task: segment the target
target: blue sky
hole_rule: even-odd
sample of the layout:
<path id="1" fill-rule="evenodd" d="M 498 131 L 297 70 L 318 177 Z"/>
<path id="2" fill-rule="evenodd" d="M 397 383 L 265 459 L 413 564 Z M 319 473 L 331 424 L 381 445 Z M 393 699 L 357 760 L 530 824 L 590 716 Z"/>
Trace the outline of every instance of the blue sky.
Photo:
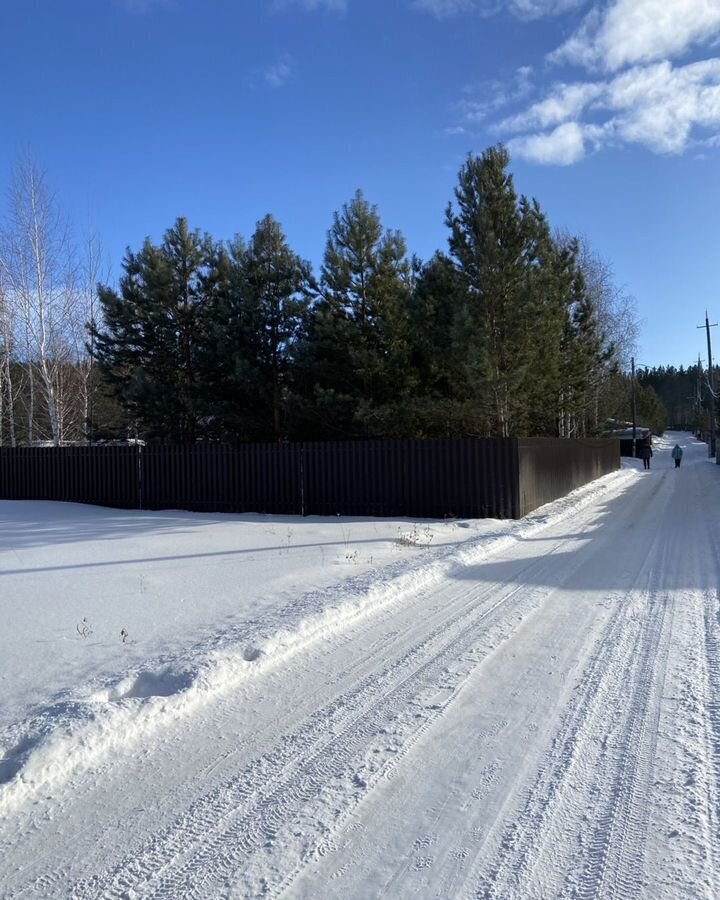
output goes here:
<path id="1" fill-rule="evenodd" d="M 333 214 L 360 186 L 388 226 L 404 231 L 410 250 L 425 258 L 447 245 L 444 212 L 465 155 L 502 140 L 509 146 L 518 191 L 537 197 L 554 225 L 582 235 L 612 265 L 618 284 L 635 297 L 642 326 L 638 359 L 645 364 L 688 364 L 706 352 L 703 332 L 695 331 L 708 307 L 712 322 L 720 315 L 718 249 L 720 237 L 720 57 L 720 0 L 3 0 L 0 11 L 4 50 L 0 63 L 3 103 L 0 182 L 7 182 L 15 157 L 27 147 L 47 174 L 59 200 L 80 226 L 91 219 L 117 277 L 125 246 L 136 248 L 147 234 L 157 240 L 179 214 L 218 239 L 249 233 L 267 211 L 279 218 L 294 249 L 318 267 Z"/>

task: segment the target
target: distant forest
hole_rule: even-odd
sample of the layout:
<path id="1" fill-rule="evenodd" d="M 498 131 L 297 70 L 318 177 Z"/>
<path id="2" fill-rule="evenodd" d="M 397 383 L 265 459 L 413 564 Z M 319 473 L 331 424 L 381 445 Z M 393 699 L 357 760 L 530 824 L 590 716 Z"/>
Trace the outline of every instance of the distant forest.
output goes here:
<path id="1" fill-rule="evenodd" d="M 107 284 L 99 242 L 91 236 L 80 242 L 60 212 L 40 170 L 27 158 L 14 171 L 8 213 L 0 231 L 0 445 L 77 443 L 131 438 L 170 443 L 347 439 L 367 437 L 552 436 L 571 438 L 603 434 L 610 419 L 629 420 L 631 413 L 629 366 L 638 331 L 632 298 L 616 286 L 610 266 L 593 252 L 586 241 L 552 228 L 538 201 L 516 194 L 506 149 L 498 145 L 465 160 L 445 216 L 448 246 L 425 262 L 409 252 L 402 234 L 383 225 L 378 210 L 359 191 L 332 216 L 319 273 L 291 249 L 279 223 L 270 214 L 261 219 L 249 239 L 216 240 L 179 217 L 157 245 L 148 238 L 138 250 L 128 250 L 117 285 Z M 696 395 L 705 389 L 696 368 L 639 370 L 635 385 L 639 421 L 660 432 L 667 424 L 698 427 L 703 416 Z"/>
<path id="2" fill-rule="evenodd" d="M 710 400 L 711 394 L 707 371 L 700 363 L 687 368 L 668 366 L 637 370 L 637 379 L 642 391 L 652 391 L 661 405 L 656 413 L 662 418 L 656 423 L 652 416 L 647 422 L 658 434 L 660 422 L 673 429 L 703 432 L 709 430 L 710 418 Z M 713 386 L 716 393 L 720 383 L 720 370 L 713 365 Z"/>

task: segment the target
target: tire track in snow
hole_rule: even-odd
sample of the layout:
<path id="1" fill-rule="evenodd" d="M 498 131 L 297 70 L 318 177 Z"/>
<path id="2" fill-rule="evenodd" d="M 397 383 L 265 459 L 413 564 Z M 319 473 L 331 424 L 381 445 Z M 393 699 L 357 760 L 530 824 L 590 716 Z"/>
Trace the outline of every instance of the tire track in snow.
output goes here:
<path id="1" fill-rule="evenodd" d="M 139 890 L 143 897 L 211 897 L 209 885 L 231 878 L 241 867 L 249 879 L 254 857 L 261 857 L 260 873 L 269 871 L 268 860 L 280 831 L 287 832 L 290 823 L 302 819 L 305 805 L 326 793 L 329 812 L 325 821 L 317 819 L 316 809 L 293 846 L 295 861 L 290 880 L 362 797 L 369 784 L 360 776 L 353 791 L 346 790 L 359 760 L 364 766 L 378 744 L 386 746 L 393 724 L 423 691 L 448 681 L 448 668 L 474 649 L 485 631 L 505 626 L 504 640 L 518 623 L 517 609 L 534 608 L 555 589 L 553 585 L 529 590 L 522 581 L 497 597 L 497 585 L 479 592 L 468 589 L 460 592 L 460 610 L 451 611 L 458 603 L 457 596 L 448 610 L 451 614 L 382 672 L 371 674 L 286 736 L 274 751 L 259 757 L 225 784 L 200 799 L 171 826 L 150 840 L 140 853 L 124 861 L 108 873 L 76 884 L 71 896 L 77 900 L 133 896 Z M 445 708 L 425 709 L 421 718 L 401 723 L 391 757 L 400 758 Z M 561 539 L 549 554 L 525 567 L 523 580 L 542 581 L 542 574 L 556 567 L 553 554 L 563 543 Z M 497 647 L 497 637 L 482 652 L 463 660 L 470 671 Z M 382 763 L 370 774 L 373 782 L 389 771 L 390 759 L 381 753 Z M 248 888 L 269 897 L 277 891 L 259 880 Z M 569 577 L 575 569 L 568 567 L 562 575 Z M 459 682 L 468 672 L 455 673 Z M 278 872 L 278 883 L 289 883 Z"/>
<path id="2" fill-rule="evenodd" d="M 712 664 L 707 655 L 707 614 L 713 603 L 709 591 L 684 591 L 679 595 L 676 605 L 676 621 L 662 713 L 658 728 L 658 764 L 655 776 L 656 798 L 650 822 L 652 842 L 648 849 L 654 856 L 668 861 L 667 866 L 647 868 L 644 888 L 649 897 L 668 898 L 714 898 L 720 895 L 717 820 L 718 737 L 713 734 L 712 707 L 716 702 L 710 669 Z"/>
<path id="3" fill-rule="evenodd" d="M 674 573 L 682 573 L 686 583 L 700 583 L 706 575 L 703 560 L 707 534 L 695 535 L 690 548 L 682 542 L 683 535 L 692 533 L 691 512 L 703 498 L 697 496 L 695 504 L 685 500 L 681 516 L 674 515 L 671 528 L 665 528 L 663 554 L 652 566 L 663 575 L 664 592 L 652 591 L 653 605 L 664 604 L 644 625 L 648 634 L 634 678 L 624 734 L 615 747 L 614 804 L 606 811 L 594 835 L 593 848 L 601 877 L 596 881 L 585 871 L 577 890 L 566 890 L 561 896 L 576 898 L 635 898 L 639 896 L 717 896 L 717 889 L 706 893 L 708 883 L 718 880 L 718 833 L 707 826 L 708 821 L 717 823 L 717 783 L 720 767 L 716 750 L 720 747 L 720 732 L 709 734 L 713 718 L 707 711 L 712 701 L 697 698 L 717 698 L 720 687 L 718 664 L 717 622 L 706 614 L 704 629 L 697 609 L 698 595 L 680 590 Z M 665 882 L 657 882 L 657 873 L 643 865 L 652 821 L 655 859 L 669 850 L 656 833 L 659 826 L 667 836 L 670 828 L 668 817 L 690 825 L 690 837 L 700 849 L 692 866 L 683 866 L 682 877 L 666 866 Z M 677 772 L 698 770 L 694 779 L 682 786 L 677 781 Z M 604 780 L 596 779 L 597 796 L 603 796 Z M 717 540 L 712 530 L 713 558 L 717 560 Z M 696 779 L 699 786 L 692 797 L 687 794 Z M 716 709 L 715 728 L 720 730 L 720 709 Z M 713 753 L 707 750 L 713 743 L 716 749 L 713 767 Z"/>
<path id="4" fill-rule="evenodd" d="M 711 777 L 709 786 L 708 809 L 711 831 L 710 855 L 715 886 L 717 890 L 720 870 L 720 696 L 720 606 L 717 590 L 707 590 L 705 594 L 704 617 L 705 661 L 707 681 L 706 721 L 707 735 L 707 757 L 710 762 Z M 718 550 L 717 543 L 714 549 Z"/>
<path id="5" fill-rule="evenodd" d="M 670 898 L 720 897 L 720 847 L 718 783 L 720 776 L 720 649 L 718 611 L 719 542 L 716 528 L 709 526 L 712 482 L 696 480 L 682 483 L 682 496 L 673 520 L 673 542 L 683 547 L 668 571 L 675 589 L 676 627 L 674 631 L 662 714 L 659 723 L 658 764 L 655 777 L 656 799 L 650 820 L 652 829 L 648 852 L 666 864 L 645 871 L 645 889 L 648 896 Z M 699 510 L 707 513 L 706 517 L 696 515 Z"/>
<path id="6" fill-rule="evenodd" d="M 469 879 L 475 884 L 471 896 L 485 900 L 515 896 L 515 891 L 522 889 L 522 879 L 531 867 L 536 844 L 540 843 L 553 804 L 582 741 L 583 733 L 608 669 L 619 655 L 629 655 L 624 638 L 624 615 L 618 600 L 615 610 L 605 629 L 578 685 L 574 690 L 569 712 L 564 715 L 552 741 L 550 749 L 541 764 L 533 783 L 526 793 L 519 813 L 503 829 L 499 850 L 492 862 L 486 866 L 481 860 L 479 868 L 486 870 L 481 874 L 473 872 Z M 484 855 L 481 847 L 478 855 Z"/>
<path id="7" fill-rule="evenodd" d="M 626 711 L 624 726 L 613 749 L 610 800 L 598 822 L 590 847 L 587 863 L 575 895 L 585 900 L 634 898 L 643 882 L 644 852 L 650 809 L 649 797 L 660 712 L 660 703 L 669 650 L 670 625 L 666 625 L 666 619 L 672 619 L 672 601 L 667 597 L 653 603 L 658 609 L 642 630 L 636 646 L 637 658 L 627 675 L 632 691 Z"/>
<path id="8" fill-rule="evenodd" d="M 658 685 L 653 671 L 657 660 L 666 661 L 669 631 L 665 626 L 667 601 L 649 603 L 650 613 L 638 621 L 621 597 L 616 597 L 614 611 L 574 693 L 572 701 L 514 821 L 505 826 L 497 854 L 490 866 L 480 863 L 482 875 L 475 875 L 474 898 L 564 896 L 595 898 L 637 896 L 638 866 L 642 864 L 647 817 L 647 797 L 659 712 Z M 579 885 L 543 887 L 539 894 L 528 888 L 533 871 L 548 847 L 573 847 L 573 836 L 584 816 L 597 823 L 583 864 Z M 668 549 L 668 543 L 657 536 L 650 544 L 640 573 L 653 563 L 644 596 L 653 597 L 659 586 Z M 618 707 L 628 685 L 631 689 L 630 699 Z M 557 878 L 564 873 L 550 866 Z M 654 725 L 647 727 L 648 718 L 653 717 Z M 628 894 L 627 883 L 636 886 Z"/>
<path id="9" fill-rule="evenodd" d="M 720 887 L 720 706 L 720 590 L 707 588 L 704 593 L 704 643 L 706 679 L 706 705 L 707 753 L 710 772 L 708 806 L 708 815 L 711 831 L 710 858 L 712 865 L 712 874 L 716 896 Z M 713 561 L 720 559 L 720 538 L 716 527 L 711 527 L 708 531 L 711 541 Z"/>

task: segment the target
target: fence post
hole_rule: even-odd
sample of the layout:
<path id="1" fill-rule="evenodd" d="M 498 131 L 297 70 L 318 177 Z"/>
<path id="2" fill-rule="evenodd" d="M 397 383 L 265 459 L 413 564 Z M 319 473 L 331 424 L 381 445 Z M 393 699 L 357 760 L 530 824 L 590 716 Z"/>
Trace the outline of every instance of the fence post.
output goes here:
<path id="1" fill-rule="evenodd" d="M 137 445 L 137 466 L 138 488 L 138 509 L 143 510 L 143 464 L 142 453 L 143 449 L 142 445 Z"/>
<path id="2" fill-rule="evenodd" d="M 301 443 L 299 449 L 300 462 L 299 469 L 300 504 L 301 516 L 305 517 L 306 514 L 305 509 L 305 478 L 304 455 L 304 443 Z"/>

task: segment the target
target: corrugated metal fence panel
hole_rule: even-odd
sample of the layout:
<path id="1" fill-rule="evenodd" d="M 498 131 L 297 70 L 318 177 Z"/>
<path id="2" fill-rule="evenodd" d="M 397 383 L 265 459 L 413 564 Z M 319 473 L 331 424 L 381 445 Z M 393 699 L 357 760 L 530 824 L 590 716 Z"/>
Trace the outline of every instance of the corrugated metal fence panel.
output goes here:
<path id="1" fill-rule="evenodd" d="M 384 440 L 295 444 L 201 445 L 185 446 L 38 448 L 0 448 L 0 498 L 76 501 L 131 508 L 167 509 L 174 508 L 203 511 L 442 518 L 446 516 L 515 518 L 619 466 L 619 450 L 617 440 L 569 441 L 546 439 L 465 439 L 461 440 Z"/>
<path id="2" fill-rule="evenodd" d="M 541 505 L 566 495 L 575 489 L 620 467 L 620 446 L 618 439 L 574 439 L 528 438 L 518 440 L 520 516 L 524 516 Z"/>
<path id="3" fill-rule="evenodd" d="M 143 506 L 150 509 L 176 508 L 196 511 L 245 512 L 301 514 L 300 467 L 300 450 L 298 445 L 266 443 L 236 446 L 204 444 L 174 447 L 155 445 L 142 447 Z"/>
<path id="4" fill-rule="evenodd" d="M 394 516 L 439 518 L 452 516 L 465 517 L 517 517 L 517 460 L 516 445 L 512 439 L 465 439 L 461 440 L 387 440 L 309 443 L 303 444 L 304 502 L 306 514 Z"/>
<path id="5" fill-rule="evenodd" d="M 16 448 L 0 448 L 0 499 L 48 500 L 74 502 L 85 502 L 124 508 L 133 508 L 139 506 L 137 455 L 136 447 L 83 447 L 37 448 L 20 447 Z"/>

